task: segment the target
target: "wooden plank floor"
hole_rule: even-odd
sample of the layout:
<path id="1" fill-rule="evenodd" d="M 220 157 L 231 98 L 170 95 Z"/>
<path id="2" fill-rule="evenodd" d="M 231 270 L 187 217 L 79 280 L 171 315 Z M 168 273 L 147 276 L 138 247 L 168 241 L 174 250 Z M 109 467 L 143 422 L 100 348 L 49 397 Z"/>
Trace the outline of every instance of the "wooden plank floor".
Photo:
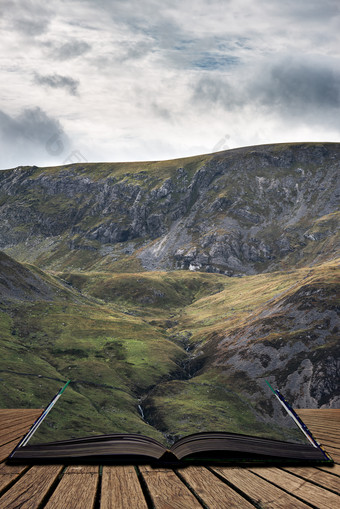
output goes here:
<path id="1" fill-rule="evenodd" d="M 149 466 L 123 466 L 77 465 L 71 466 L 57 465 L 13 466 L 5 464 L 8 455 L 39 414 L 40 410 L 4 410 L 0 411 L 0 509 L 151 509 L 193 509 L 256 508 L 260 509 L 283 508 L 327 508 L 334 509 L 340 506 L 340 410 L 327 409 L 319 410 L 298 410 L 300 415 L 326 449 L 330 452 L 336 463 L 333 467 L 265 467 L 240 468 L 236 467 L 200 467 L 194 466 L 181 469 L 155 469 Z"/>

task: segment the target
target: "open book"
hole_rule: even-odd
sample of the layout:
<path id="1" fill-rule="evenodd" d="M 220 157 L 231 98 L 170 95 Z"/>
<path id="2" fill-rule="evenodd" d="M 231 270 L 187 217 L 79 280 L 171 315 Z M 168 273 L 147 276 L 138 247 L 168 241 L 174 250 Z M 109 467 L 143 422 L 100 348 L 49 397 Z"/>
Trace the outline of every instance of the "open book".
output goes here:
<path id="1" fill-rule="evenodd" d="M 276 402 L 285 415 L 283 421 L 273 429 L 272 421 L 265 422 L 262 418 L 261 427 L 254 421 L 254 436 L 243 433 L 233 433 L 226 431 L 205 431 L 191 434 L 179 439 L 170 447 L 153 438 L 137 433 L 96 434 L 94 430 L 89 436 L 82 436 L 83 429 L 70 430 L 72 438 L 51 441 L 53 434 L 57 434 L 58 420 L 49 420 L 48 415 L 70 382 L 59 391 L 8 458 L 12 461 L 37 462 L 45 461 L 72 462 L 87 461 L 122 463 L 150 463 L 165 464 L 176 463 L 180 464 L 235 463 L 253 462 L 264 463 L 333 463 L 332 459 L 316 440 L 306 426 L 277 389 L 275 390 L 267 383 L 274 394 Z M 281 433 L 283 439 L 277 439 Z M 63 416 L 59 409 L 58 415 Z"/>

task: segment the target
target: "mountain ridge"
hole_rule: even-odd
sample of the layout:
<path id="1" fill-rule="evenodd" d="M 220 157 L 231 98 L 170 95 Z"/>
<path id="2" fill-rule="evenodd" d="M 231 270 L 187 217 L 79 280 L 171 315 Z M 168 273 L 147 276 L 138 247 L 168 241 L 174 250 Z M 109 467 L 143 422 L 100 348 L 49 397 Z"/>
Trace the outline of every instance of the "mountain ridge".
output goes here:
<path id="1" fill-rule="evenodd" d="M 328 256 L 327 252 L 335 250 L 339 240 L 337 231 L 338 217 L 337 203 L 340 195 L 338 178 L 340 145 L 336 144 L 283 144 L 240 149 L 181 160 L 150 163 L 78 164 L 64 167 L 41 169 L 36 167 L 12 170 L 0 174 L 0 212 L 5 219 L 0 229 L 0 248 L 22 261 L 37 262 L 40 267 L 101 270 L 128 271 L 187 269 L 233 274 L 250 274 L 305 263 L 304 259 L 312 261 L 321 247 L 320 262 Z M 25 258 L 23 251 L 29 251 L 32 245 L 30 257 Z M 135 173 L 127 171 L 131 166 L 140 170 Z M 109 177 L 99 178 L 104 168 Z M 11 206 L 15 200 L 15 215 Z M 111 176 L 118 167 L 116 178 Z"/>

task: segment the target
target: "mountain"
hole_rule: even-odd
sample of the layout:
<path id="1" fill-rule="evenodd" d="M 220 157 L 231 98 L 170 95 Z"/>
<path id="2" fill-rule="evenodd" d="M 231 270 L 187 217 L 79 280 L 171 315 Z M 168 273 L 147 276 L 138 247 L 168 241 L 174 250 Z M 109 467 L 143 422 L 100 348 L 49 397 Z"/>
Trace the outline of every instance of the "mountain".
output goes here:
<path id="1" fill-rule="evenodd" d="M 103 422 L 103 430 L 138 431 L 159 438 L 163 435 L 171 439 L 191 431 L 211 427 L 212 415 L 216 429 L 237 426 L 240 413 L 273 411 L 263 392 L 263 380 L 270 379 L 296 407 L 339 407 L 339 384 L 339 186 L 340 144 L 302 143 L 250 147 L 172 161 L 132 163 L 84 163 L 51 168 L 21 167 L 0 172 L 0 365 L 0 404 L 4 406 L 39 406 L 47 393 L 53 394 L 62 380 L 72 378 L 71 390 L 77 392 L 80 408 L 95 430 L 96 422 Z"/>
<path id="2" fill-rule="evenodd" d="M 333 257 L 339 244 L 338 221 L 340 144 L 291 144 L 252 147 L 179 160 L 152 163 L 76 164 L 51 168 L 21 167 L 0 173 L 0 248 L 21 261 L 27 261 L 52 270 L 108 270 L 116 272 L 181 269 L 200 270 L 230 275 L 251 274 L 285 268 L 299 267 L 312 262 L 328 260 Z"/>

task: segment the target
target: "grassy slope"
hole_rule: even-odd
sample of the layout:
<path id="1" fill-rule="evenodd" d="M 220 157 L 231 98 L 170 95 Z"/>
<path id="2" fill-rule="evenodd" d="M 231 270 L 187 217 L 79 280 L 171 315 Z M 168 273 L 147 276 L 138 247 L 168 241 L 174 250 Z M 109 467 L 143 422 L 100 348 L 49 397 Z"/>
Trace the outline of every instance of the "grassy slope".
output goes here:
<path id="1" fill-rule="evenodd" d="M 159 437 L 158 433 L 143 422 L 137 410 L 138 394 L 178 369 L 178 365 L 185 354 L 182 348 L 166 338 L 164 333 L 140 317 L 129 315 L 118 309 L 109 308 L 91 298 L 83 297 L 75 290 L 69 289 L 59 280 L 45 274 L 40 280 L 34 279 L 34 272 L 41 275 L 41 271 L 21 266 L 12 260 L 7 269 L 15 283 L 15 273 L 19 279 L 16 284 L 35 281 L 36 285 L 26 289 L 26 301 L 10 298 L 3 299 L 0 308 L 0 330 L 1 386 L 0 405 L 6 407 L 37 407 L 46 404 L 64 379 L 84 380 L 92 383 L 86 386 L 86 395 L 82 399 L 84 406 L 83 413 L 94 416 L 90 420 L 92 428 L 96 429 L 96 422 L 103 424 L 102 420 L 95 417 L 94 402 L 101 412 L 107 414 L 106 431 L 126 431 L 132 429 Z M 43 282 L 49 281 L 50 294 L 43 299 L 40 290 Z M 72 390 L 80 394 L 79 383 Z M 106 389 L 92 384 L 106 384 Z M 5 276 L 4 266 L 1 274 Z M 2 296 L 7 295 L 3 289 Z"/>
<path id="2" fill-rule="evenodd" d="M 237 430 L 240 421 L 247 421 L 256 411 L 248 400 L 240 411 L 240 398 L 242 383 L 235 389 L 221 369 L 209 364 L 189 380 L 175 380 L 184 377 L 182 362 L 186 355 L 183 345 L 193 348 L 192 368 L 200 368 L 200 356 L 195 357 L 203 347 L 216 346 L 218 340 L 238 330 L 284 298 L 288 298 L 307 285 L 335 286 L 338 275 L 335 261 L 309 268 L 238 278 L 229 278 L 221 275 L 181 271 L 126 274 L 94 273 L 61 273 L 59 278 L 46 274 L 31 266 L 25 266 L 28 273 L 34 274 L 55 289 L 53 300 L 40 300 L 33 295 L 30 302 L 11 301 L 1 305 L 0 317 L 2 369 L 13 372 L 2 371 L 0 375 L 4 383 L 0 399 L 1 406 L 39 406 L 55 393 L 62 380 L 69 379 L 107 385 L 119 390 L 92 385 L 74 384 L 69 390 L 79 403 L 74 407 L 69 403 L 71 418 L 76 419 L 81 405 L 87 421 L 86 428 L 99 432 L 113 430 L 122 431 L 135 430 L 160 438 L 159 432 L 147 425 L 140 417 L 137 410 L 137 395 L 142 396 L 147 419 L 163 432 L 172 437 L 208 428 Z M 276 341 L 281 332 L 277 330 L 265 335 L 266 341 Z M 37 375 L 33 377 L 13 374 L 14 372 Z M 98 419 L 98 411 L 106 417 Z"/>
<path id="3" fill-rule="evenodd" d="M 204 155 L 181 158 L 169 160 L 157 161 L 128 162 L 116 163 L 79 163 L 66 165 L 62 167 L 58 166 L 54 167 L 36 168 L 33 175 L 37 177 L 46 172 L 58 175 L 61 169 L 76 169 L 78 175 L 89 176 L 95 180 L 111 177 L 112 178 L 118 178 L 122 177 L 131 182 L 135 180 L 139 183 L 138 175 L 146 173 L 154 178 L 155 182 L 164 180 L 173 174 L 173 171 L 180 167 L 184 167 L 193 173 L 212 158 L 214 154 L 204 154 Z"/>
<path id="4" fill-rule="evenodd" d="M 62 274 L 62 278 L 89 295 L 104 300 L 106 306 L 141 316 L 148 322 L 157 326 L 159 331 L 180 345 L 191 346 L 197 354 L 202 347 L 207 347 L 208 354 L 213 352 L 217 342 L 228 335 L 235 335 L 237 343 L 237 332 L 266 311 L 277 305 L 280 301 L 297 295 L 301 288 L 318 285 L 329 290 L 329 306 L 334 296 L 331 292 L 338 279 L 337 260 L 314 267 L 299 269 L 295 271 L 278 272 L 240 278 L 228 278 L 220 275 L 186 272 L 161 272 L 130 274 L 90 273 Z M 234 382 L 226 376 L 223 370 L 209 364 L 189 380 L 166 381 L 152 390 L 144 399 L 146 416 L 155 426 L 172 437 L 207 428 L 237 430 L 240 420 L 246 421 L 255 410 L 249 400 L 241 412 L 239 395 L 249 380 L 238 381 L 236 392 Z M 264 333 L 265 340 L 275 342 L 282 334 L 282 329 L 275 330 L 274 324 L 272 334 Z M 288 342 L 298 340 L 302 331 L 288 334 L 284 331 Z M 199 368 L 202 355 L 192 359 L 193 369 Z"/>
<path id="5" fill-rule="evenodd" d="M 190 380 L 169 382 L 160 389 L 156 389 L 150 393 L 145 402 L 146 409 L 152 416 L 157 408 L 156 424 L 161 429 L 167 430 L 172 435 L 177 437 L 197 429 L 203 430 L 210 428 L 237 431 L 240 421 L 249 419 L 249 412 L 256 412 L 256 403 L 249 396 L 253 382 L 242 372 L 239 379 L 224 370 L 223 356 L 229 351 L 218 346 L 221 338 L 230 337 L 236 345 L 242 334 L 252 322 L 261 323 L 260 317 L 276 307 L 282 301 L 291 301 L 298 308 L 304 299 L 299 300 L 299 294 L 303 289 L 307 295 L 313 289 L 323 293 L 323 306 L 331 308 L 339 305 L 337 294 L 339 275 L 339 265 L 336 260 L 313 268 L 305 268 L 294 271 L 265 274 L 237 279 L 225 278 L 224 290 L 211 296 L 203 297 L 185 308 L 176 319 L 180 323 L 172 330 L 179 335 L 191 330 L 190 343 L 199 345 L 196 354 L 202 346 L 203 355 L 192 359 L 192 364 L 198 371 Z M 278 340 L 293 344 L 304 336 L 305 331 L 308 338 L 309 330 L 304 331 L 303 323 L 298 331 L 289 331 L 289 323 L 285 321 L 275 324 L 275 313 L 270 322 L 265 324 L 261 338 L 261 328 L 254 341 L 265 341 L 276 345 Z M 324 347 L 336 346 L 336 330 L 329 341 Z M 263 386 L 263 399 L 267 398 L 266 391 Z M 284 379 L 290 374 L 285 372 Z M 242 394 L 242 403 L 238 396 Z M 315 309 L 318 304 L 313 302 Z"/>
<path id="6" fill-rule="evenodd" d="M 182 311 L 180 319 L 181 327 L 193 332 L 192 339 L 195 343 L 206 340 L 218 333 L 226 334 L 230 331 L 247 323 L 250 317 L 254 318 L 262 309 L 265 304 L 274 305 L 276 301 L 280 299 L 282 295 L 286 297 L 293 294 L 303 285 L 315 283 L 325 284 L 338 283 L 338 276 L 339 260 L 336 259 L 313 267 L 306 267 L 291 271 L 284 271 L 260 274 L 241 278 L 224 278 L 224 290 L 214 295 L 208 296 L 197 301 Z"/>

